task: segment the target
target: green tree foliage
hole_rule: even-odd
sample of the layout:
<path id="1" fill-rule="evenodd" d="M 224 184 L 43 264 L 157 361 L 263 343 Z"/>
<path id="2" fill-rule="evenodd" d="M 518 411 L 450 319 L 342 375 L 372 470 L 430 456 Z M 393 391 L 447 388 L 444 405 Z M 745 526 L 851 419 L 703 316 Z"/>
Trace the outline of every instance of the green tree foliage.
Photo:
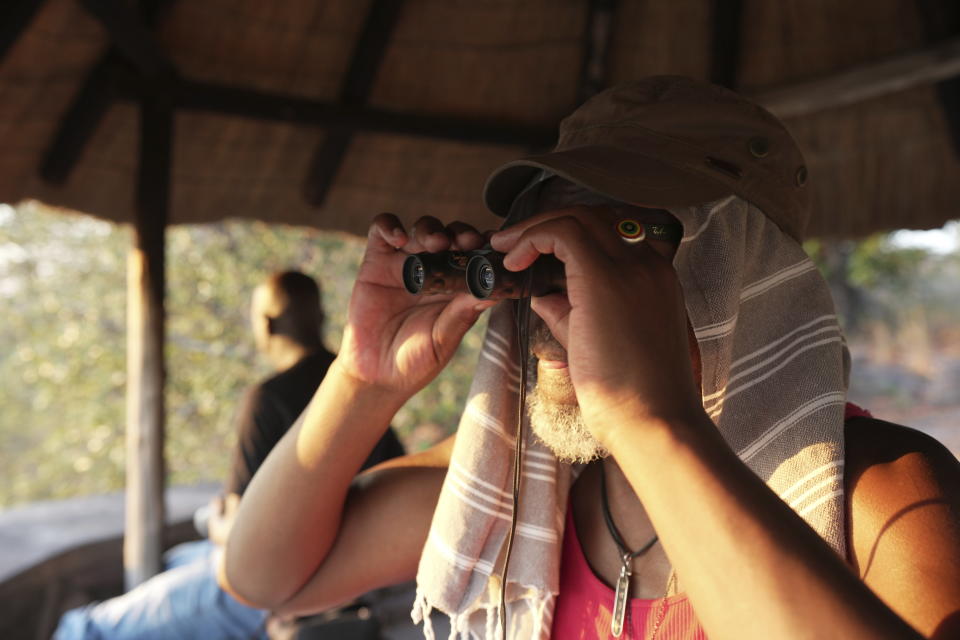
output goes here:
<path id="1" fill-rule="evenodd" d="M 124 485 L 126 258 L 131 239 L 128 229 L 86 217 L 55 212 L 31 202 L 14 208 L 0 207 L 0 315 L 5 321 L 0 326 L 0 507 L 26 501 L 119 490 Z M 167 443 L 168 483 L 220 481 L 227 472 L 235 438 L 230 421 L 243 389 L 270 371 L 255 352 L 248 324 L 249 297 L 254 287 L 273 270 L 296 268 L 316 277 L 322 286 L 326 316 L 325 341 L 335 352 L 342 335 L 345 310 L 364 244 L 356 237 L 308 229 L 243 222 L 170 228 L 167 235 Z M 441 376 L 402 409 L 394 423 L 409 448 L 420 449 L 452 431 L 459 418 L 482 335 L 479 325 L 469 333 L 458 355 Z"/>
<path id="2" fill-rule="evenodd" d="M 0 381 L 0 467 L 4 477 L 0 485 L 0 504 L 81 492 L 107 491 L 123 484 L 123 409 L 124 389 L 125 257 L 126 233 L 89 218 L 48 214 L 28 205 L 15 210 L 4 207 L 0 219 L 0 318 Z"/>
<path id="3" fill-rule="evenodd" d="M 901 245 L 896 234 L 876 234 L 859 242 L 848 240 L 810 240 L 805 247 L 817 263 L 829 284 L 844 326 L 853 361 L 850 392 L 855 401 L 870 407 L 880 417 L 912 424 L 915 416 L 926 416 L 926 425 L 938 430 L 956 421 L 947 413 L 937 413 L 958 403 L 957 375 L 960 371 L 960 330 L 956 321 L 960 314 L 960 254 L 955 251 L 947 253 Z M 945 227 L 946 233 L 960 231 L 960 225 L 954 223 Z"/>
<path id="4" fill-rule="evenodd" d="M 960 306 L 956 283 L 960 281 L 960 257 L 956 253 L 941 255 L 919 248 L 898 246 L 892 239 L 892 234 L 875 234 L 860 241 L 813 239 L 803 245 L 828 282 L 847 332 L 855 336 L 880 322 L 894 330 L 908 320 L 915 320 L 919 314 L 924 316 L 924 323 L 930 323 L 932 331 L 955 323 Z"/>

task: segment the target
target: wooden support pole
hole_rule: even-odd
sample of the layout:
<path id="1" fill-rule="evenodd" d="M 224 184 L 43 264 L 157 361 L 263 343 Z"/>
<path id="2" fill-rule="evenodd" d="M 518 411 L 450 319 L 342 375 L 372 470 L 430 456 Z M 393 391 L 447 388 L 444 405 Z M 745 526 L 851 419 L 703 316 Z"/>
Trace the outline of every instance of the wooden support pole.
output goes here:
<path id="1" fill-rule="evenodd" d="M 583 37 L 582 56 L 578 93 L 578 103 L 582 103 L 606 87 L 608 78 L 609 52 L 614 29 L 618 0 L 590 0 L 588 4 Z"/>
<path id="2" fill-rule="evenodd" d="M 164 439 L 165 407 L 164 400 L 165 370 L 164 353 L 165 331 L 164 295 L 165 287 L 165 231 L 169 201 L 170 167 L 173 126 L 173 111 L 169 106 L 145 101 L 141 103 L 140 148 L 134 239 L 128 262 L 128 309 L 127 460 L 124 563 L 125 586 L 130 589 L 161 571 L 162 536 L 164 520 Z"/>
<path id="3" fill-rule="evenodd" d="M 928 42 L 938 43 L 960 35 L 960 6 L 955 2 L 944 2 L 937 0 L 919 0 L 916 4 Z M 951 140 L 955 157 L 960 158 L 960 75 L 936 83 L 936 89 L 943 115 Z"/>
<path id="4" fill-rule="evenodd" d="M 743 17 L 743 0 L 714 0 L 712 10 L 712 31 L 710 69 L 710 81 L 733 90 L 737 88 L 740 62 L 742 21 Z"/>
<path id="5" fill-rule="evenodd" d="M 754 99 L 780 118 L 789 118 L 807 115 L 831 108 L 844 106 L 919 86 L 928 85 L 960 75 L 960 39 L 953 39 L 930 48 L 901 55 L 878 62 L 857 67 L 841 73 L 775 90 L 753 95 Z"/>

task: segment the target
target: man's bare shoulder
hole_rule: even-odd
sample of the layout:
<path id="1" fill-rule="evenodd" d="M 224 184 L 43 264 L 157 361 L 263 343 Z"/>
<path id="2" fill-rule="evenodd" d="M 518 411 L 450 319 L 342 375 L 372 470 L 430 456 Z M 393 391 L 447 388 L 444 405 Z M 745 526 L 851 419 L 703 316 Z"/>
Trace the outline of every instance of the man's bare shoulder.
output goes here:
<path id="1" fill-rule="evenodd" d="M 868 469 L 894 481 L 894 476 L 904 472 L 922 472 L 932 475 L 931 480 L 941 477 L 956 481 L 960 472 L 960 462 L 944 445 L 934 438 L 920 431 L 906 426 L 869 417 L 857 417 L 846 422 L 846 473 L 848 480 L 848 487 L 852 488 Z"/>
<path id="2" fill-rule="evenodd" d="M 960 628 L 960 583 L 956 580 L 960 572 L 960 463 L 948 449 L 935 439 L 919 431 L 900 425 L 870 418 L 855 418 L 847 423 L 846 438 L 847 531 L 849 560 L 862 580 L 907 621 L 927 637 L 955 637 Z"/>
<path id="3" fill-rule="evenodd" d="M 846 478 L 848 514 L 859 516 L 862 524 L 864 519 L 870 520 L 869 515 L 885 519 L 904 509 L 912 509 L 922 502 L 937 502 L 960 514 L 960 462 L 943 444 L 925 433 L 902 425 L 867 417 L 857 417 L 846 422 Z"/>
<path id="4" fill-rule="evenodd" d="M 935 549 L 952 563 L 960 563 L 960 461 L 936 439 L 915 429 L 877 419 L 861 417 L 848 421 L 846 427 L 846 486 L 847 516 L 851 558 L 865 575 L 877 559 L 879 542 L 899 540 L 899 553 L 911 548 L 909 555 L 918 558 Z"/>

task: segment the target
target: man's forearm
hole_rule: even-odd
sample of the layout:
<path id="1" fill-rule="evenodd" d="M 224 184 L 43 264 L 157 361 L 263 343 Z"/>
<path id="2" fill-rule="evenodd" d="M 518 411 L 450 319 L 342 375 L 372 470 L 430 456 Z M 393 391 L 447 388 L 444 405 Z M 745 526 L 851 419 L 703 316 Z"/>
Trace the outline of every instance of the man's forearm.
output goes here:
<path id="1" fill-rule="evenodd" d="M 706 416 L 697 424 L 626 431 L 611 444 L 612 452 L 643 503 L 710 638 L 832 637 L 855 638 L 915 638 L 919 637 L 857 579 L 821 539 L 730 451 Z"/>
<path id="2" fill-rule="evenodd" d="M 341 371 L 335 362 L 297 425 L 288 432 L 266 459 L 246 490 L 226 547 L 222 577 L 228 589 L 247 601 L 265 608 L 272 608 L 294 595 L 323 562 L 337 535 L 345 499 L 351 481 L 405 399 L 359 382 Z"/>

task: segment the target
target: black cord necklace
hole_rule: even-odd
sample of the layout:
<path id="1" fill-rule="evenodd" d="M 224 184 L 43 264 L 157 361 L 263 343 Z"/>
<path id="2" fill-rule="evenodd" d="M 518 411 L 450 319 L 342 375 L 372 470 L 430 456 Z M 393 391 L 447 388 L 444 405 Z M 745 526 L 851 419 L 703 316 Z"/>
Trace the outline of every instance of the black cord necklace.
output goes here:
<path id="1" fill-rule="evenodd" d="M 620 553 L 621 565 L 620 575 L 617 581 L 611 624 L 611 632 L 613 636 L 618 638 L 622 635 L 625 616 L 628 608 L 630 581 L 632 574 L 632 561 L 649 551 L 658 541 L 658 536 L 654 535 L 649 541 L 634 551 L 630 551 L 613 521 L 608 501 L 605 474 L 605 465 L 601 462 L 600 474 L 602 506 L 604 520 L 608 530 Z"/>

